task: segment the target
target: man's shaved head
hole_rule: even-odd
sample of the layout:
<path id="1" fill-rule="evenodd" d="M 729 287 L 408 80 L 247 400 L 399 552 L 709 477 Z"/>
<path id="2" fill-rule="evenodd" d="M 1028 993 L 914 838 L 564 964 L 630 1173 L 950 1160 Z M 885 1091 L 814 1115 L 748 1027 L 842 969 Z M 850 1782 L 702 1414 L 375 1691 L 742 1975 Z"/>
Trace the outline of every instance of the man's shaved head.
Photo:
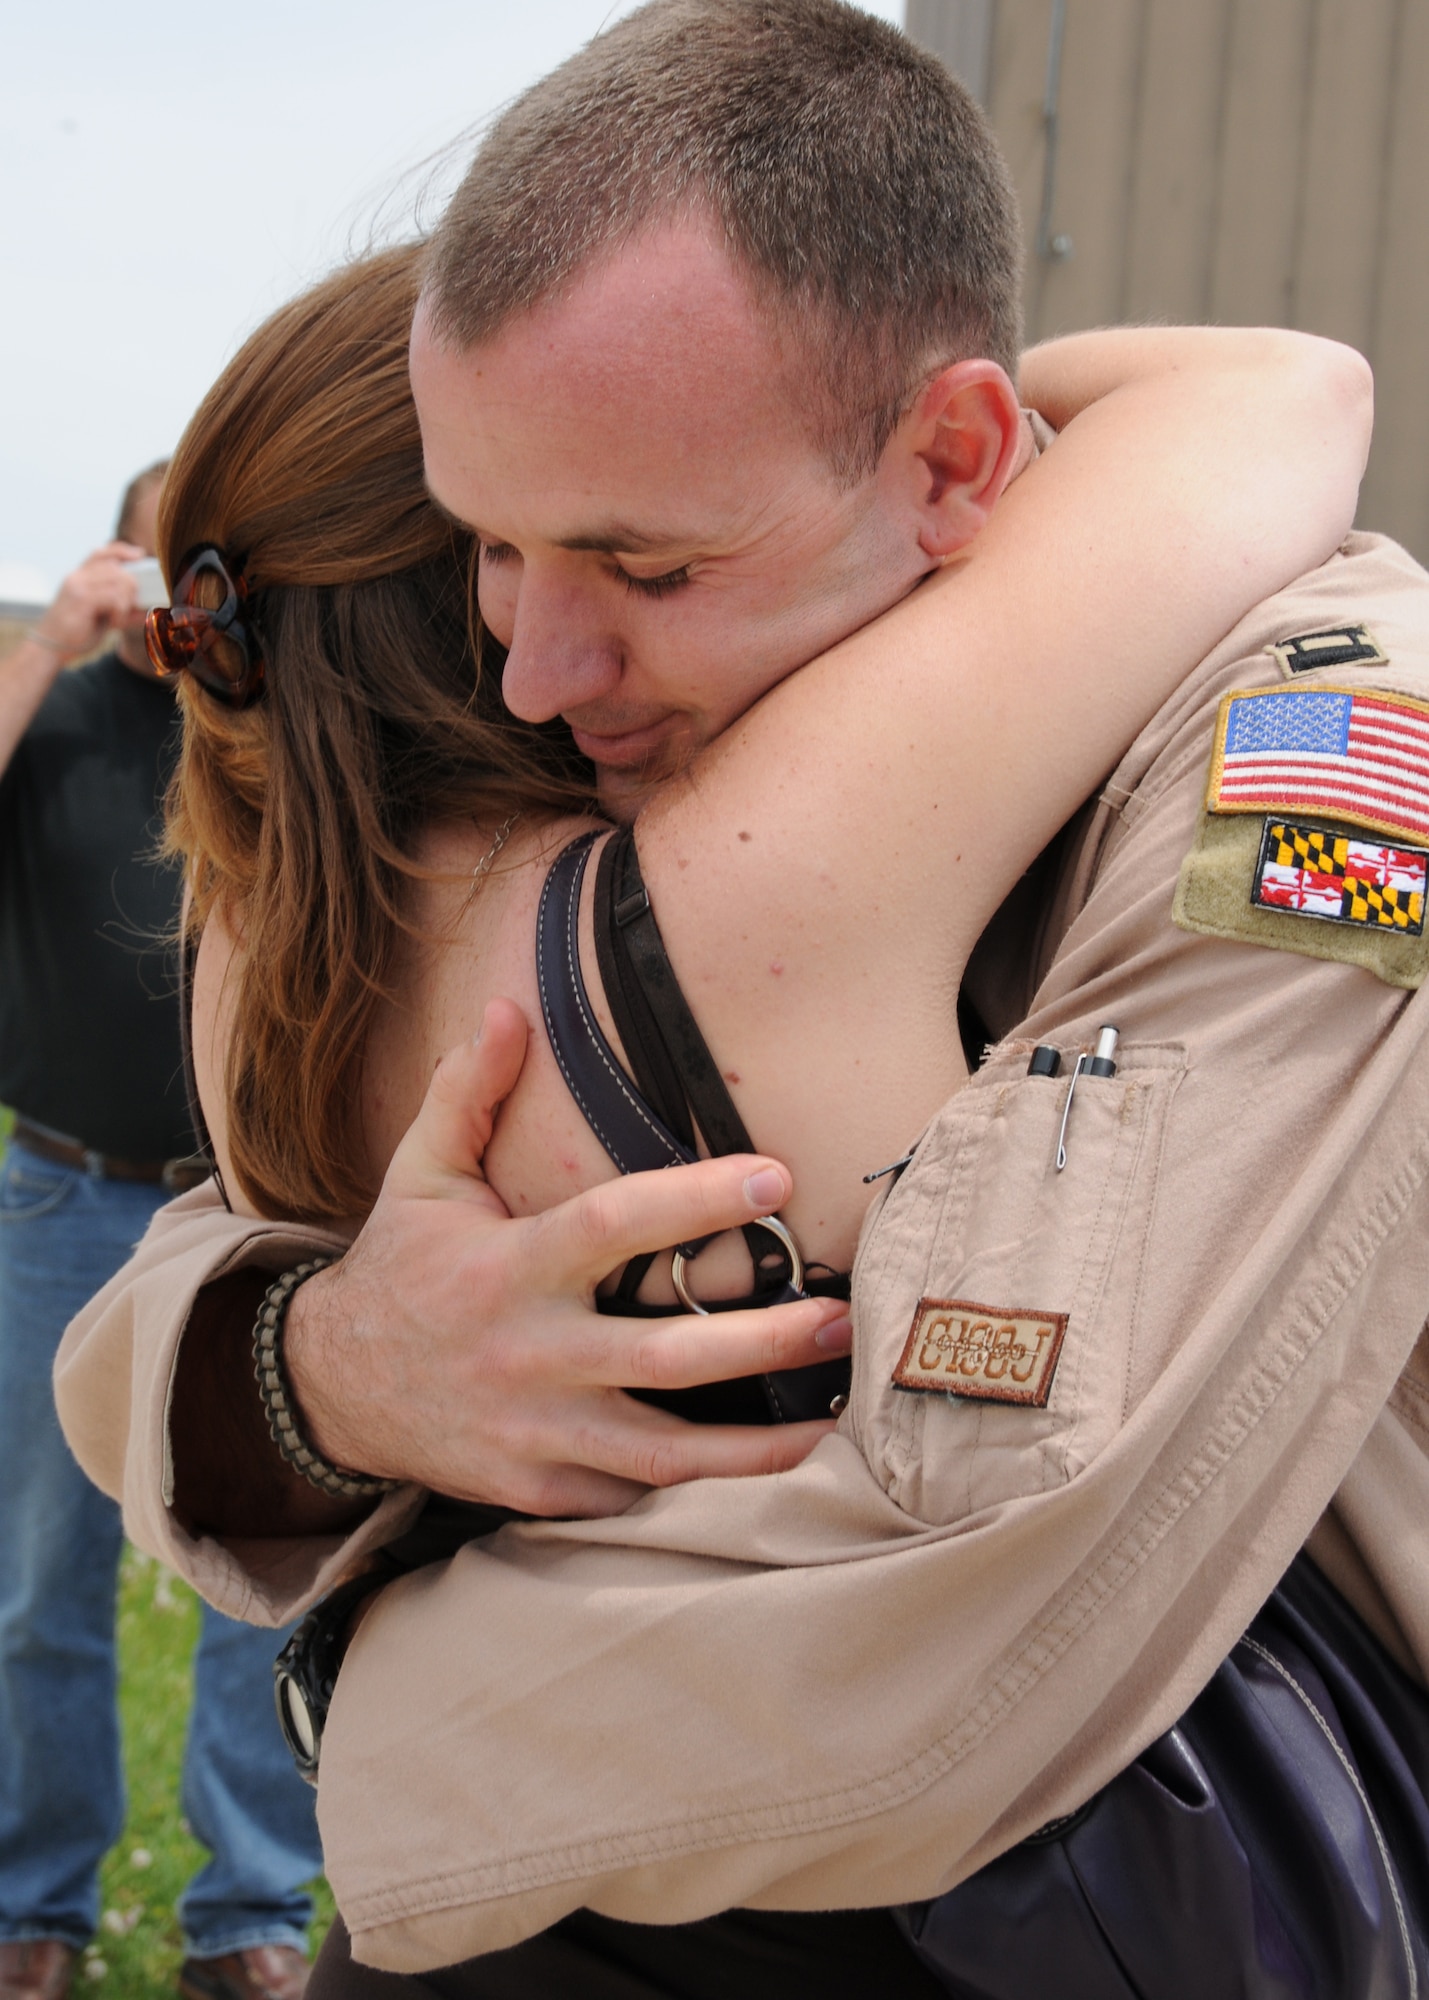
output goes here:
<path id="1" fill-rule="evenodd" d="M 433 336 L 462 351 L 489 342 L 515 317 L 564 294 L 582 269 L 680 216 L 708 216 L 751 283 L 782 354 L 784 381 L 841 479 L 865 475 L 923 382 L 946 362 L 980 354 L 1014 372 L 1020 339 L 1020 241 L 1015 201 L 1003 162 L 979 110 L 947 70 L 890 26 L 836 0 L 654 0 L 601 35 L 523 95 L 493 127 L 436 233 L 425 298 Z"/>

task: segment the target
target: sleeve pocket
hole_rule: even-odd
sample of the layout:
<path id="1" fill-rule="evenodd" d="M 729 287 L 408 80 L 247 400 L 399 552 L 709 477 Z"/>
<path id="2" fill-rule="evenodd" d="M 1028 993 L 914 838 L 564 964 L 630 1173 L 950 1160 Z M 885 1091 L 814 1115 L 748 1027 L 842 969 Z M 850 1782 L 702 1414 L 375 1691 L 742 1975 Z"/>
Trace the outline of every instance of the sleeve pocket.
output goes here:
<path id="1" fill-rule="evenodd" d="M 1012 1499 L 1050 1490 L 1073 1479 L 1105 1446 L 1125 1420 L 1130 1357 L 1167 1118 L 1187 1058 L 1176 1045 L 1122 1044 L 1115 1078 L 1080 1077 L 1068 1125 L 1065 1170 L 1056 1171 L 1057 1145 L 1070 1079 L 1026 1076 L 1029 1047 L 1014 1043 L 1000 1052 L 935 1119 L 904 1175 L 866 1225 L 853 1276 L 855 1341 L 848 1427 L 877 1479 L 905 1513 L 942 1526 Z"/>

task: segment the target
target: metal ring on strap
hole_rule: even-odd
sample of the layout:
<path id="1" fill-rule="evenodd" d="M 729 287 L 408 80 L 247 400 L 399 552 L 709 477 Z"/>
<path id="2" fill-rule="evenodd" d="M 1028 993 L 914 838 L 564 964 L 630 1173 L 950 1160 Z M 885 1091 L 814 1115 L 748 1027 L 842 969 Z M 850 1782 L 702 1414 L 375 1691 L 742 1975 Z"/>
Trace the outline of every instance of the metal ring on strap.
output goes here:
<path id="1" fill-rule="evenodd" d="M 781 1244 L 789 1260 L 790 1270 L 788 1281 L 795 1292 L 803 1292 L 804 1262 L 798 1246 L 790 1230 L 776 1214 L 761 1218 L 752 1226 L 767 1231 Z M 689 1260 L 680 1248 L 671 1251 L 671 1279 L 678 1298 L 686 1311 L 708 1317 L 708 1308 L 699 1303 L 689 1288 L 686 1273 Z"/>

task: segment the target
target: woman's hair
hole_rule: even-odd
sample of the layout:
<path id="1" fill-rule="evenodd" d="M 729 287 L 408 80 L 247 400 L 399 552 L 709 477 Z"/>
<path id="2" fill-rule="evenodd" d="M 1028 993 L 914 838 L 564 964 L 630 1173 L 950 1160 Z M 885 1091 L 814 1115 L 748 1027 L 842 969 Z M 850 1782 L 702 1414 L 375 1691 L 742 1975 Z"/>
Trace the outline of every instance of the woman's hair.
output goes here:
<path id="1" fill-rule="evenodd" d="M 242 1189 L 263 1212 L 314 1219 L 362 1214 L 373 1198 L 357 1121 L 364 1047 L 378 1006 L 391 991 L 403 937 L 417 934 L 410 914 L 417 842 L 428 821 L 563 810 L 588 801 L 588 779 L 563 733 L 522 726 L 504 711 L 474 611 L 475 544 L 430 502 L 407 370 L 408 332 L 422 277 L 424 247 L 414 242 L 346 266 L 272 316 L 244 345 L 198 409 L 170 465 L 160 508 L 159 551 L 171 581 L 195 544 L 216 543 L 247 580 L 249 621 L 267 663 L 264 698 L 237 711 L 183 677 L 184 748 L 168 798 L 168 846 L 188 864 L 190 943 L 216 908 L 244 946 L 231 975 L 226 1090 L 230 1155 Z"/>

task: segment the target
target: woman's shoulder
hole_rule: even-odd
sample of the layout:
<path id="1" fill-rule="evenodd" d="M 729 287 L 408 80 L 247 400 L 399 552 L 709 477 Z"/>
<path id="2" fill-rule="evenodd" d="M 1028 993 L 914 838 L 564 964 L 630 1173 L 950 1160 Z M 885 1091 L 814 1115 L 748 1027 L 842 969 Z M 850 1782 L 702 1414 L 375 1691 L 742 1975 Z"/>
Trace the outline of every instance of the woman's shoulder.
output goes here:
<path id="1" fill-rule="evenodd" d="M 448 1050 L 477 1033 L 488 1000 L 499 995 L 517 1002 L 536 1031 L 527 1068 L 537 1072 L 545 1067 L 534 953 L 536 913 L 548 866 L 570 841 L 604 824 L 586 817 L 521 814 L 519 818 L 433 823 L 424 832 L 412 856 L 417 868 L 405 934 L 389 996 L 379 1008 L 369 1039 L 364 1080 L 365 1126 L 378 1172 L 419 1106 L 436 1061 Z"/>

